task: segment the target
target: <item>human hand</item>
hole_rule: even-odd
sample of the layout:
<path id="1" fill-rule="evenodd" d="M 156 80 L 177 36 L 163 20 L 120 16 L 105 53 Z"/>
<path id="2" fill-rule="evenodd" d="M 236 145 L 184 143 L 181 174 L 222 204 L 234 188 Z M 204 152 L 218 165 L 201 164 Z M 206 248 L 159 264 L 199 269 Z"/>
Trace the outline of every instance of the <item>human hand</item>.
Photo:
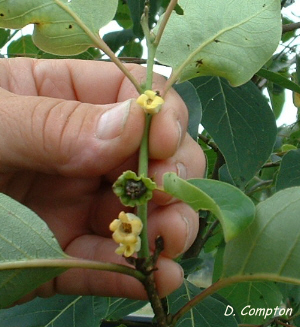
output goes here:
<path id="1" fill-rule="evenodd" d="M 88 259 L 126 264 L 123 258 L 114 253 L 117 246 L 112 239 L 108 226 L 124 208 L 112 191 L 112 184 L 124 170 L 137 170 L 137 155 L 145 124 L 143 110 L 131 99 L 139 96 L 132 85 L 114 64 L 101 62 L 65 60 L 37 60 L 18 58 L 19 59 L 0 59 L 0 190 L 33 210 L 46 222 L 55 235 L 64 251 L 69 255 Z M 184 103 L 174 90 L 167 93 L 162 111 L 153 117 L 150 133 L 149 146 L 150 158 L 149 175 L 154 177 L 157 184 L 161 186 L 163 173 L 170 171 L 176 172 L 183 178 L 201 177 L 204 173 L 205 160 L 201 149 L 186 132 L 188 118 Z M 195 238 L 198 228 L 198 215 L 186 204 L 172 200 L 166 194 L 156 191 L 149 205 L 149 240 L 153 251 L 155 238 L 159 235 L 164 238 L 165 248 L 158 262 L 158 270 L 155 276 L 160 295 L 165 296 L 181 285 L 183 277 L 181 268 L 172 260 L 190 246 Z M 50 296 L 56 293 L 126 297 L 146 299 L 146 294 L 140 282 L 128 276 L 115 273 L 78 269 L 72 269 L 43 285 L 21 301 L 26 301 L 36 296 Z M 140 81 L 144 80 L 145 69 L 136 65 L 129 65 L 132 74 Z M 166 79 L 155 74 L 153 90 L 162 90 Z"/>

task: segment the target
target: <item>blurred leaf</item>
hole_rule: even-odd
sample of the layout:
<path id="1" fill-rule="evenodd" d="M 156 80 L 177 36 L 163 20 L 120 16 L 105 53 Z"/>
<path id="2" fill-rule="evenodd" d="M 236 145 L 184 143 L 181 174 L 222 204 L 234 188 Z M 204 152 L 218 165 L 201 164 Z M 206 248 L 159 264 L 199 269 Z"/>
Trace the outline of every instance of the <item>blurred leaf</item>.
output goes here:
<path id="1" fill-rule="evenodd" d="M 136 37 L 142 39 L 144 35 L 142 28 L 140 24 L 141 18 L 144 11 L 145 4 L 145 0 L 127 0 L 127 2 L 130 12 L 133 23 L 133 31 Z"/>
<path id="2" fill-rule="evenodd" d="M 276 122 L 273 113 L 264 97 L 254 84 L 250 82 L 240 87 L 232 88 L 226 80 L 215 77 L 200 77 L 191 81 L 196 88 L 202 104 L 203 113 L 202 124 L 219 148 L 225 158 L 229 172 L 235 184 L 242 188 L 248 183 L 266 161 L 272 152 L 276 137 L 277 131 Z"/>
<path id="3" fill-rule="evenodd" d="M 188 132 L 192 137 L 196 141 L 198 137 L 198 131 L 202 116 L 202 109 L 200 100 L 195 88 L 192 83 L 191 84 L 188 80 L 187 82 L 179 84 L 174 84 L 174 88 L 181 97 L 185 103 L 188 109 L 189 115 Z"/>
<path id="4" fill-rule="evenodd" d="M 160 62 L 173 68 L 173 73 L 180 82 L 199 76 L 218 76 L 226 78 L 232 85 L 237 86 L 249 81 L 256 71 L 260 69 L 271 56 L 280 42 L 282 29 L 281 21 L 280 4 L 277 0 L 251 0 L 234 0 L 229 3 L 222 0 L 203 0 L 200 5 L 198 0 L 179 0 L 179 4 L 183 10 L 183 15 L 172 14 L 168 22 L 157 51 L 157 58 Z M 157 32 L 158 27 L 153 31 Z"/>
<path id="5" fill-rule="evenodd" d="M 276 83 L 275 86 L 273 83 L 269 83 L 268 86 L 268 92 L 270 99 L 272 107 L 273 112 L 276 120 L 280 117 L 281 114 L 286 100 L 285 93 L 284 89 L 280 87 L 276 87 Z M 269 85 L 272 84 L 272 87 Z"/>
<path id="6" fill-rule="evenodd" d="M 132 40 L 124 46 L 119 55 L 119 57 L 124 57 L 137 58 L 141 58 L 143 54 L 143 47 L 141 43 L 140 42 L 136 42 L 136 40 Z"/>
<path id="7" fill-rule="evenodd" d="M 0 28 L 0 48 L 1 48 L 8 42 L 10 35 L 10 30 L 8 29 L 4 29 Z"/>
<path id="8" fill-rule="evenodd" d="M 125 29 L 127 29 L 132 28 L 133 24 L 132 20 L 131 19 L 130 12 L 129 8 L 127 4 L 124 0 L 119 0 L 118 4 L 118 8 L 116 14 L 114 18 L 119 25 Z"/>
<path id="9" fill-rule="evenodd" d="M 97 307 L 96 298 L 89 296 L 73 296 L 58 295 L 47 299 L 38 298 L 28 303 L 0 311 L 1 327 L 10 327 L 14 326 L 23 327 L 40 327 L 44 326 L 59 327 L 65 326 L 80 327 L 99 327 L 101 318 L 95 315 Z"/>
<path id="10" fill-rule="evenodd" d="M 46 4 L 44 0 L 3 0 L 0 4 L 0 26 L 9 28 L 18 29 L 34 22 L 33 42 L 43 51 L 60 55 L 69 55 L 81 53 L 90 47 L 96 46 L 99 38 L 99 29 L 104 26 L 112 20 L 117 9 L 118 0 L 110 0 L 109 2 L 105 0 L 92 1 L 84 0 L 69 1 L 59 0 L 49 0 Z"/>
<path id="11" fill-rule="evenodd" d="M 183 269 L 184 271 L 184 275 L 187 276 L 193 273 L 194 273 L 200 269 L 202 264 L 203 264 L 203 259 L 198 257 L 194 257 L 194 258 L 183 259 L 179 261 L 179 263 Z"/>
<path id="12" fill-rule="evenodd" d="M 135 39 L 135 35 L 131 29 L 127 29 L 127 30 L 124 29 L 120 31 L 115 31 L 108 33 L 103 36 L 103 39 L 112 50 L 113 52 L 117 52 L 120 48 L 124 46 L 131 41 Z"/>
<path id="13" fill-rule="evenodd" d="M 214 180 L 200 179 L 191 179 L 187 181 L 180 178 L 174 173 L 166 173 L 164 176 L 164 190 L 168 193 L 190 205 L 193 209 L 197 211 L 201 209 L 210 211 L 219 219 L 222 226 L 226 242 L 234 238 L 249 225 L 253 221 L 255 208 L 251 200 L 237 188 L 229 184 Z"/>
<path id="14" fill-rule="evenodd" d="M 26 36 L 22 36 L 16 40 L 11 42 L 8 47 L 7 50 L 7 54 L 10 58 L 19 56 L 30 57 L 36 58 L 39 52 L 40 52 L 39 48 L 36 47 L 32 40 L 32 39 L 31 35 L 24 35 Z"/>
<path id="15" fill-rule="evenodd" d="M 37 298 L 30 302 L 4 310 L 0 310 L 1 327 L 10 327 L 14 326 L 23 327 L 39 327 L 44 326 L 59 327 L 63 326 L 82 327 L 99 327 L 101 320 L 118 320 L 136 311 L 145 305 L 148 301 L 143 301 L 115 298 L 103 297 L 57 295 L 48 299 Z"/>
<path id="16" fill-rule="evenodd" d="M 176 325 L 176 327 L 185 327 L 198 326 L 213 327 L 217 326 L 228 327 L 237 327 L 238 325 L 233 315 L 229 316 L 224 316 L 226 308 L 226 304 L 222 301 L 220 297 L 215 296 L 211 296 L 206 298 L 201 302 L 194 307 L 180 319 Z M 195 286 L 186 280 L 185 279 L 183 285 L 177 290 L 169 296 L 167 297 L 170 308 L 170 313 L 173 314 L 175 313 L 190 300 L 200 293 L 201 293 L 201 289 Z"/>
<path id="17" fill-rule="evenodd" d="M 259 308 L 264 309 L 280 307 L 282 296 L 279 290 L 275 284 L 271 282 L 246 282 L 242 283 L 239 283 L 223 289 L 218 292 L 222 296 L 231 303 L 237 313 L 241 313 L 243 309 L 248 305 L 253 309 Z M 263 314 L 261 315 L 239 315 L 240 320 L 244 323 L 259 325 L 263 323 L 266 320 Z M 272 316 L 269 315 L 267 318 L 268 321 Z"/>
<path id="18" fill-rule="evenodd" d="M 183 13 L 183 11 L 181 7 L 180 7 L 177 3 L 174 9 L 174 10 L 178 15 L 182 15 Z M 167 8 L 170 2 L 170 0 L 162 0 L 161 2 L 161 6 L 165 9 Z"/>
<path id="19" fill-rule="evenodd" d="M 133 313 L 142 308 L 148 303 L 148 301 L 136 300 L 127 299 L 121 298 L 102 298 L 103 300 L 100 298 L 98 298 L 100 302 L 99 303 L 98 310 L 97 310 L 99 313 L 99 308 L 103 313 L 103 301 L 106 301 L 106 310 L 104 316 L 102 313 L 102 318 L 106 320 L 118 320 L 123 318 L 128 315 Z"/>
<path id="20" fill-rule="evenodd" d="M 74 59 L 93 60 L 101 57 L 101 54 L 98 48 L 90 48 L 84 52 L 76 55 L 70 56 L 64 56 L 54 55 L 43 51 L 36 47 L 32 40 L 31 35 L 25 35 L 14 41 L 10 43 L 7 49 L 7 54 L 9 58 L 17 57 L 21 56 L 42 59 L 64 59 L 62 58 Z"/>
<path id="21" fill-rule="evenodd" d="M 271 71 L 265 69 L 261 69 L 255 74 L 261 77 L 265 78 L 272 82 L 277 84 L 284 88 L 289 89 L 293 91 L 298 92 L 300 93 L 300 86 L 295 83 L 287 78 L 283 76 L 279 73 Z"/>
<path id="22" fill-rule="evenodd" d="M 286 153 L 282 159 L 282 160 L 276 183 L 276 190 L 278 191 L 289 187 L 296 186 L 300 186 L 300 149 L 296 149 L 298 150 L 291 150 Z"/>
<path id="23" fill-rule="evenodd" d="M 4 194 L 0 194 L 0 224 L 1 228 L 0 235 L 0 246 L 1 250 L 0 259 L 0 308 L 7 307 L 22 297 L 42 284 L 60 274 L 66 270 L 61 268 L 30 268 L 30 261 L 34 262 L 38 259 L 63 259 L 68 257 L 61 249 L 57 241 L 45 222 L 29 209 Z M 14 269 L 13 264 L 19 267 Z"/>
<path id="24" fill-rule="evenodd" d="M 271 280 L 296 284 L 300 285 L 300 272 L 299 268 L 300 262 L 300 221 L 299 217 L 300 207 L 300 187 L 294 187 L 285 189 L 275 194 L 266 200 L 258 204 L 254 222 L 243 232 L 236 238 L 226 244 L 223 263 L 223 272 L 220 280 L 230 278 L 232 283 L 235 279 L 240 282 L 244 280 Z"/>
<path id="25" fill-rule="evenodd" d="M 130 10 L 131 16 L 133 23 L 133 31 L 136 36 L 137 37 L 141 39 L 144 37 L 144 34 L 140 23 L 142 15 L 143 15 L 145 6 L 145 0 L 127 0 L 128 5 Z M 149 0 L 149 5 L 150 9 L 149 14 L 149 27 L 151 28 L 154 26 L 152 26 L 156 20 L 155 18 L 158 10 L 160 6 L 161 0 Z"/>

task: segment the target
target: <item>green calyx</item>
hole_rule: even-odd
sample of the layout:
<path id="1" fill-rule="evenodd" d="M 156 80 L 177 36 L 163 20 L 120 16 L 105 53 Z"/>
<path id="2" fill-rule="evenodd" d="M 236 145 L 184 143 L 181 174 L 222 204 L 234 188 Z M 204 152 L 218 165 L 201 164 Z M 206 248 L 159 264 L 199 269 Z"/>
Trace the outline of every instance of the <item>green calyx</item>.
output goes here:
<path id="1" fill-rule="evenodd" d="M 149 178 L 142 176 L 144 175 L 138 176 L 132 171 L 126 171 L 121 175 L 113 185 L 113 190 L 115 194 L 119 197 L 121 202 L 126 206 L 130 206 L 133 207 L 147 203 L 152 197 L 152 192 L 156 187 L 156 183 Z"/>

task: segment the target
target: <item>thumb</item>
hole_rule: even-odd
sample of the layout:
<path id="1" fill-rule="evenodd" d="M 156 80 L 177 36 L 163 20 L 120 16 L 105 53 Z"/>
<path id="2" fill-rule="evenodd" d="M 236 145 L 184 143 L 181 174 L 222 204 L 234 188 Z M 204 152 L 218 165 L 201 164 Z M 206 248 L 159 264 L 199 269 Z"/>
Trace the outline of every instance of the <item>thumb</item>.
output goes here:
<path id="1" fill-rule="evenodd" d="M 121 103 L 105 105 L 95 105 L 52 98 L 16 95 L 4 90 L 0 90 L 1 105 L 0 110 L 0 171 L 5 172 L 17 169 L 27 169 L 53 173 L 58 173 L 68 176 L 93 176 L 103 174 L 115 168 L 137 151 L 142 137 L 144 126 L 144 115 L 132 99 Z"/>

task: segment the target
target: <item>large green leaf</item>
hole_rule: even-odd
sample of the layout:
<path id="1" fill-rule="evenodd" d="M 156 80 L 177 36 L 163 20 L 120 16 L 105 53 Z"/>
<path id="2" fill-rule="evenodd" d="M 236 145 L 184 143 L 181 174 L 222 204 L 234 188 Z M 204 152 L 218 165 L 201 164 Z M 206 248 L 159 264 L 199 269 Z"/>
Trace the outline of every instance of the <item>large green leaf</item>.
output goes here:
<path id="1" fill-rule="evenodd" d="M 280 292 L 275 284 L 271 282 L 258 282 L 254 281 L 250 282 L 238 283 L 223 289 L 217 293 L 221 294 L 221 295 L 227 300 L 231 303 L 243 323 L 254 324 L 262 324 L 266 319 L 270 319 L 270 316 L 265 317 L 265 314 L 257 315 L 242 315 L 241 313 L 246 306 L 250 306 L 250 308 L 257 309 L 257 308 L 264 309 L 279 307 L 282 300 L 282 296 Z"/>
<path id="2" fill-rule="evenodd" d="M 99 327 L 100 319 L 96 314 L 97 303 L 96 302 L 97 298 L 90 296 L 69 296 L 57 295 L 48 299 L 35 298 L 36 299 L 23 305 L 0 311 L 1 327 L 10 327 L 14 326 L 23 327 L 60 327 L 64 326 L 81 327 Z"/>
<path id="3" fill-rule="evenodd" d="M 255 207 L 251 200 L 246 196 L 237 188 L 229 184 L 214 180 L 202 179 L 191 179 L 187 181 L 180 178 L 174 173 L 166 173 L 164 176 L 164 190 L 175 197 L 189 204 L 194 210 L 198 210 L 202 209 L 211 211 L 220 221 L 224 232 L 225 241 L 228 241 L 234 238 L 250 224 L 253 220 Z"/>
<path id="4" fill-rule="evenodd" d="M 63 326 L 82 327 L 99 327 L 101 320 L 120 319 L 137 310 L 146 304 L 146 301 L 141 301 L 116 298 L 88 296 L 60 295 L 55 296 L 47 299 L 37 298 L 30 302 L 4 310 L 0 310 L 1 327 L 9 327 L 13 326 L 24 327 L 59 327 Z"/>
<path id="5" fill-rule="evenodd" d="M 188 132 L 192 137 L 196 141 L 198 136 L 198 131 L 202 116 L 202 108 L 200 100 L 195 88 L 189 81 L 186 81 L 186 82 L 179 84 L 174 85 L 175 90 L 177 91 L 184 101 L 187 107 L 189 114 Z"/>
<path id="6" fill-rule="evenodd" d="M 45 222 L 40 219 L 36 214 L 24 206 L 4 194 L 0 194 L 0 270 L 0 308 L 6 307 L 43 283 L 62 273 L 66 269 L 58 268 L 24 268 L 29 266 L 30 262 L 39 259 L 65 259 L 67 257 L 61 249 L 57 241 Z M 7 269 L 9 264 L 15 264 L 20 268 L 11 269 Z"/>
<path id="7" fill-rule="evenodd" d="M 149 302 L 140 300 L 134 300 L 121 298 L 103 297 L 102 298 L 98 297 L 95 303 L 97 303 L 96 312 L 98 317 L 101 317 L 102 320 L 118 320 L 122 319 L 126 316 L 135 312 L 145 306 Z"/>
<path id="8" fill-rule="evenodd" d="M 95 46 L 99 38 L 99 29 L 111 21 L 113 18 L 117 9 L 118 0 L 109 0 L 111 1 L 101 0 L 92 1 L 86 0 L 49 0 L 2 0 L 0 3 L 0 27 L 19 29 L 33 22 L 35 26 L 33 36 L 34 43 L 42 50 L 51 53 L 62 55 L 66 55 L 77 54 L 85 51 L 88 47 Z"/>
<path id="9" fill-rule="evenodd" d="M 224 314 L 226 310 L 226 305 L 220 297 L 211 297 L 206 298 L 201 302 L 194 307 L 177 322 L 176 327 L 199 327 L 197 326 L 214 327 L 218 326 L 227 327 L 234 327 L 238 326 L 236 321 L 233 315 L 229 316 L 225 316 Z M 171 314 L 174 314 L 190 300 L 200 293 L 201 293 L 201 289 L 195 286 L 186 280 L 178 290 L 173 293 L 167 298 L 169 303 L 170 309 Z"/>
<path id="10" fill-rule="evenodd" d="M 231 281 L 252 280 L 256 280 L 260 279 L 294 283 L 295 284 L 300 284 L 300 221 L 299 217 L 300 207 L 300 187 L 294 187 L 285 189 L 277 193 L 257 206 L 257 213 L 254 222 L 242 233 L 238 237 L 231 241 L 226 245 L 224 254 L 222 280 L 230 277 Z"/>
<path id="11" fill-rule="evenodd" d="M 226 80 L 215 77 L 201 77 L 191 81 L 196 88 L 202 104 L 203 113 L 202 124 L 218 146 L 225 158 L 229 172 L 235 184 L 242 188 L 250 180 L 266 161 L 271 153 L 275 142 L 277 131 L 276 123 L 274 115 L 265 98 L 253 83 L 249 82 L 242 86 L 235 88 L 231 87 Z"/>
<path id="12" fill-rule="evenodd" d="M 75 296 L 57 295 L 48 299 L 37 298 L 30 302 L 4 310 L 0 310 L 1 327 L 9 327 L 13 326 L 24 327 L 59 327 L 63 326 L 82 327 L 99 327 L 101 320 L 120 319 L 135 311 L 145 305 L 146 301 L 141 301 L 117 298 L 86 296 Z"/>
<path id="13" fill-rule="evenodd" d="M 183 15 L 173 14 L 170 18 L 159 45 L 156 58 L 162 63 L 172 67 L 174 75 L 181 81 L 198 76 L 216 75 L 228 79 L 232 85 L 240 85 L 248 81 L 263 65 L 271 56 L 276 49 L 281 38 L 281 23 L 280 2 L 276 0 L 234 0 L 229 2 L 225 0 L 179 0 L 179 4 L 183 10 Z"/>
<path id="14" fill-rule="evenodd" d="M 298 150 L 292 150 L 285 154 L 282 160 L 277 178 L 276 185 L 276 189 L 278 190 L 282 190 L 282 189 L 294 186 L 300 186 L 300 149 L 296 149 Z"/>

